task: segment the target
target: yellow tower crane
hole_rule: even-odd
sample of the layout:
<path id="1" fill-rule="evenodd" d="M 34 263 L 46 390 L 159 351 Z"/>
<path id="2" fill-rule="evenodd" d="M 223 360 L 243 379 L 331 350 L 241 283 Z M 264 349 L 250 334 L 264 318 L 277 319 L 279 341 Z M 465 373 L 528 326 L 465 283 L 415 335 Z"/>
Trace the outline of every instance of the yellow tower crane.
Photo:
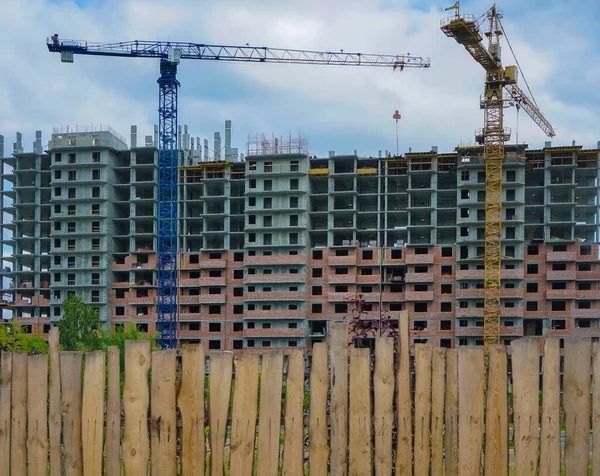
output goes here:
<path id="1" fill-rule="evenodd" d="M 504 32 L 501 22 L 502 14 L 498 12 L 495 5 L 478 19 L 471 15 L 461 15 L 459 1 L 445 10 L 455 10 L 455 15 L 441 21 L 441 29 L 448 37 L 452 37 L 468 51 L 471 55 L 485 70 L 485 88 L 480 100 L 480 108 L 484 110 L 484 127 L 476 132 L 476 140 L 483 144 L 486 172 L 485 232 L 484 279 L 484 346 L 500 343 L 500 301 L 502 249 L 501 244 L 502 198 L 502 172 L 504 157 L 504 143 L 510 139 L 510 131 L 505 129 L 503 123 L 503 108 L 512 105 L 523 109 L 550 138 L 555 135 L 554 129 L 539 110 L 534 100 L 529 98 L 517 85 L 517 66 L 502 67 L 501 50 L 499 41 Z M 488 43 L 486 48 L 481 32 L 481 26 L 484 22 L 488 24 L 483 34 L 487 37 Z"/>

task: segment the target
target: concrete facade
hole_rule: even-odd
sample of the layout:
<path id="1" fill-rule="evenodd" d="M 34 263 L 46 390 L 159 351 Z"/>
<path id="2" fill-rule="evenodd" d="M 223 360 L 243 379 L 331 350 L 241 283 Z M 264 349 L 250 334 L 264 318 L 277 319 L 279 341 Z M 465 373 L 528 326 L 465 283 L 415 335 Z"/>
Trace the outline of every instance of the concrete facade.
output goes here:
<path id="1" fill-rule="evenodd" d="M 209 350 L 273 347 L 306 347 L 327 337 L 328 322 L 346 318 L 350 299 L 363 298 L 369 316 L 389 315 L 394 320 L 403 309 L 410 312 L 414 341 L 429 341 L 447 347 L 483 343 L 483 270 L 485 203 L 485 168 L 481 147 L 463 147 L 448 155 L 432 151 L 378 159 L 331 155 L 327 158 L 311 158 L 301 154 L 249 155 L 244 162 L 190 160 L 190 155 L 182 152 L 180 178 L 179 342 L 203 342 Z M 99 310 L 102 319 L 115 325 L 134 320 L 143 330 L 155 329 L 157 153 L 150 136 L 143 147 L 128 148 L 116 133 L 104 132 L 53 135 L 46 152 L 34 145 L 34 152 L 24 153 L 18 140 L 12 156 L 3 159 L 4 244 L 13 250 L 3 256 L 4 307 L 33 331 L 44 333 L 60 316 L 60 303 L 73 291 Z M 600 262 L 598 252 L 599 149 L 585 150 L 578 146 L 547 147 L 531 151 L 522 146 L 507 146 L 504 172 L 502 315 L 501 328 L 503 343 L 524 335 L 582 335 L 600 337 Z"/>

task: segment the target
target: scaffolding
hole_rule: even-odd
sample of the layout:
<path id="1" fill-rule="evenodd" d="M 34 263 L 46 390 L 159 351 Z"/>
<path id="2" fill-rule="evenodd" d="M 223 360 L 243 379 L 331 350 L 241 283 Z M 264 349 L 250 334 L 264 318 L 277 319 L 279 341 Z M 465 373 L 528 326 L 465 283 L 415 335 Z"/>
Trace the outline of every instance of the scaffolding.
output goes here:
<path id="1" fill-rule="evenodd" d="M 247 156 L 267 155 L 290 154 L 297 154 L 308 155 L 308 142 L 299 131 L 297 137 L 290 134 L 285 139 L 282 135 L 277 136 L 273 134 L 270 139 L 264 134 L 249 135 L 247 145 Z"/>

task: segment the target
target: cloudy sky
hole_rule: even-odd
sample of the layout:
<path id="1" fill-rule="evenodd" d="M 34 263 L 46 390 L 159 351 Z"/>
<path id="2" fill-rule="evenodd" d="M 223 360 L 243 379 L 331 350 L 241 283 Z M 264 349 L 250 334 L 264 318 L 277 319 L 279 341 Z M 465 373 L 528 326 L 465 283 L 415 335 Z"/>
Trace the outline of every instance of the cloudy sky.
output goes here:
<path id="1" fill-rule="evenodd" d="M 222 130 L 225 119 L 233 120 L 233 145 L 245 150 L 248 133 L 285 134 L 302 132 L 309 140 L 310 154 L 350 153 L 356 148 L 361 155 L 376 155 L 379 149 L 395 150 L 395 126 L 392 116 L 397 102 L 401 106 L 400 151 L 425 150 L 437 144 L 441 151 L 451 151 L 456 145 L 473 143 L 473 130 L 483 126 L 478 104 L 484 73 L 463 48 L 440 32 L 439 24 L 452 0 L 28 0 L 0 0 L 0 28 L 4 44 L 0 51 L 0 133 L 5 136 L 6 152 L 11 152 L 16 130 L 24 134 L 25 148 L 30 151 L 35 130 L 41 129 L 47 141 L 54 126 L 108 124 L 128 138 L 130 124 L 137 124 L 140 135 L 150 134 L 156 121 L 158 60 L 77 56 L 74 64 L 61 64 L 59 55 L 47 52 L 45 38 L 56 32 L 60 37 L 102 42 L 137 40 L 163 40 L 232 45 L 241 44 L 286 48 L 410 55 L 431 57 L 431 69 L 412 69 L 395 75 L 398 87 L 394 90 L 394 72 L 386 69 L 184 61 L 180 67 L 180 124 L 188 124 L 192 135 L 211 139 L 213 131 Z M 600 37 L 597 33 L 600 11 L 598 0 L 502 0 L 497 5 L 505 14 L 504 26 L 540 108 L 558 132 L 553 144 L 570 144 L 573 140 L 586 147 L 596 147 L 600 134 Z M 522 112 L 519 117 L 519 141 L 541 148 L 547 138 Z M 491 5 L 489 0 L 462 1 L 461 12 L 482 15 Z M 514 109 L 506 111 L 506 125 L 517 131 L 517 115 Z M 504 65 L 514 64 L 509 48 L 503 47 Z"/>

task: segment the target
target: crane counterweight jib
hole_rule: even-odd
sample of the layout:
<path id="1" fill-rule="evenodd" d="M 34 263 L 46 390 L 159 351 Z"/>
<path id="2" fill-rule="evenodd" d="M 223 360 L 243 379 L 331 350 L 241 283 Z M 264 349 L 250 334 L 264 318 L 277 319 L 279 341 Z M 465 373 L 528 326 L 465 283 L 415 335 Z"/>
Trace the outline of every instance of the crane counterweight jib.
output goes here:
<path id="1" fill-rule="evenodd" d="M 338 52 L 272 48 L 265 47 L 212 45 L 182 42 L 143 41 L 138 40 L 125 42 L 111 43 L 94 43 L 78 40 L 60 40 L 50 37 L 47 41 L 47 46 L 50 52 L 70 52 L 75 54 L 122 57 L 168 58 L 171 50 L 180 50 L 181 59 L 216 60 L 239 62 L 265 62 L 299 64 L 316 64 L 362 66 L 372 66 L 402 68 L 430 68 L 430 58 L 407 55 L 389 55 L 346 52 L 342 50 Z"/>

